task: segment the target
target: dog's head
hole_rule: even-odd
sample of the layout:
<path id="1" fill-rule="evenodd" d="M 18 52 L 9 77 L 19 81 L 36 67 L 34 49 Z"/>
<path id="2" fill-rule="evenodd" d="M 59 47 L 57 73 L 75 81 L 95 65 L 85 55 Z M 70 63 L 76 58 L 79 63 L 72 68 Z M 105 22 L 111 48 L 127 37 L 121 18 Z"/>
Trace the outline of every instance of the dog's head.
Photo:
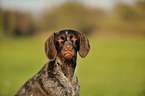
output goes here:
<path id="1" fill-rule="evenodd" d="M 45 51 L 46 55 L 51 61 L 55 60 L 56 56 L 61 57 L 59 58 L 63 58 L 67 60 L 69 59 L 73 59 L 77 54 L 77 52 L 78 50 L 81 57 L 85 57 L 88 53 L 90 49 L 89 41 L 88 40 L 86 36 L 82 33 L 77 31 L 71 30 L 63 30 L 56 33 L 54 33 L 46 40 L 45 47 Z"/>

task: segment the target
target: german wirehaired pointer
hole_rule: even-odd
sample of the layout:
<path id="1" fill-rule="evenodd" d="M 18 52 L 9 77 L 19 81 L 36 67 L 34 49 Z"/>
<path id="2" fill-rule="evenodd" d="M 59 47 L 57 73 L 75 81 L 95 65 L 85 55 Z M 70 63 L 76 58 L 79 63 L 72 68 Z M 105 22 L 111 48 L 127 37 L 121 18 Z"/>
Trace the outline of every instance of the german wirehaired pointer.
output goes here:
<path id="1" fill-rule="evenodd" d="M 89 41 L 88 40 L 85 35 L 80 32 L 72 30 L 63 30 L 56 33 L 54 33 L 46 40 L 45 47 L 45 51 L 46 55 L 50 60 L 41 70 L 24 84 L 19 90 L 16 94 L 15 96 L 78 96 L 79 94 L 80 87 L 77 76 L 76 76 L 75 72 L 77 55 L 77 51 L 78 51 L 81 57 L 85 57 L 88 53 L 90 49 Z"/>

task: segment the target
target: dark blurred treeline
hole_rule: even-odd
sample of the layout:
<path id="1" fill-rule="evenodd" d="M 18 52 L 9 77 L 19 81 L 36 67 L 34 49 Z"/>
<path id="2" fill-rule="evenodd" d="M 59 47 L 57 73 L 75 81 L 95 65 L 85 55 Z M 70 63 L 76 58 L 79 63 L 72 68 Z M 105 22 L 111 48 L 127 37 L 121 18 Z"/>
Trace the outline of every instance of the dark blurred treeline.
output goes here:
<path id="1" fill-rule="evenodd" d="M 31 14 L 29 13 L 23 13 L 16 11 L 0 10 L 0 20 L 1 20 L 0 24 L 0 28 L 1 34 L 6 35 L 14 36 L 27 35 L 31 35 L 33 34 L 35 29 L 34 30 L 34 25 Z"/>
<path id="2" fill-rule="evenodd" d="M 93 8 L 87 7 L 77 2 L 68 2 L 55 8 L 52 10 L 46 10 L 41 14 L 38 16 L 33 17 L 31 13 L 27 13 L 16 11 L 12 11 L 1 9 L 0 10 L 0 35 L 18 36 L 31 35 L 41 32 L 46 32 L 46 31 L 50 32 L 63 29 L 76 29 L 81 31 L 85 33 L 86 34 L 90 34 L 94 32 L 115 32 L 115 34 L 121 34 L 119 33 L 128 34 L 132 34 L 145 35 L 145 1 L 138 1 L 135 3 L 130 5 L 122 3 L 118 3 L 114 6 L 113 10 L 108 11 L 97 8 Z"/>

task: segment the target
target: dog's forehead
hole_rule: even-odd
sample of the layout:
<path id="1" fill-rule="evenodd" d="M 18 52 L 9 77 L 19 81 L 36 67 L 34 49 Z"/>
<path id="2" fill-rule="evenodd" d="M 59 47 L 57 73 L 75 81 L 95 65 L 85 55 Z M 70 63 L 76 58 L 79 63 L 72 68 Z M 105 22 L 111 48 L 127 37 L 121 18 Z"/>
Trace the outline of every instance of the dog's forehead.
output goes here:
<path id="1" fill-rule="evenodd" d="M 61 32 L 60 30 L 58 34 L 60 35 L 64 35 L 69 36 L 70 34 L 77 35 L 75 31 L 73 30 L 62 30 Z"/>

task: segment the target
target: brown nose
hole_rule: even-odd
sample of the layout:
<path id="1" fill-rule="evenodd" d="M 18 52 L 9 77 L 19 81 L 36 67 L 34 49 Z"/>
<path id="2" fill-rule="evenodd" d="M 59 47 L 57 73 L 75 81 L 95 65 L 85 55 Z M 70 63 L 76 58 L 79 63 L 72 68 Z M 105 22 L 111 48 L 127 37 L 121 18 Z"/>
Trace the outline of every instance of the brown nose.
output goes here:
<path id="1" fill-rule="evenodd" d="M 66 42 L 64 45 L 64 50 L 69 51 L 67 50 L 71 51 L 73 48 L 73 47 L 69 42 Z"/>

